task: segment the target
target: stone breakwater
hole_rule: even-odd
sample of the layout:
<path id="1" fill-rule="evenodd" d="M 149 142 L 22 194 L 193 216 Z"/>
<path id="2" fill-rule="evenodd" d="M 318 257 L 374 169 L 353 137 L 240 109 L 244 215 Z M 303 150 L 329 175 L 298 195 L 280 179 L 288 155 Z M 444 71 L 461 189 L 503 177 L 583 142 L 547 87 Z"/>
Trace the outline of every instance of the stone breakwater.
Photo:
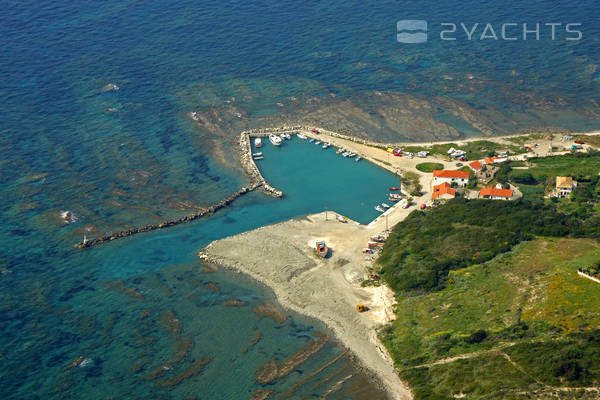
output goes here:
<path id="1" fill-rule="evenodd" d="M 273 134 L 300 132 L 312 136 L 312 131 L 317 131 L 331 136 L 366 145 L 376 147 L 386 147 L 395 146 L 399 143 L 383 143 L 364 139 L 354 136 L 349 133 L 345 134 L 314 126 L 296 125 L 285 126 L 266 128 L 254 129 L 243 131 L 241 135 L 246 135 L 252 137 L 264 137 Z"/>
<path id="2" fill-rule="evenodd" d="M 151 224 L 136 228 L 125 230 L 115 233 L 108 234 L 99 238 L 83 241 L 75 244 L 75 248 L 87 248 L 107 242 L 145 232 L 166 228 L 180 224 L 193 221 L 203 217 L 212 215 L 217 211 L 227 206 L 239 197 L 256 189 L 262 186 L 263 182 L 253 182 L 249 187 L 243 187 L 231 195 L 218 202 L 200 210 L 193 214 L 155 224 Z"/>
<path id="3" fill-rule="evenodd" d="M 253 185 L 257 185 L 268 195 L 278 198 L 282 198 L 284 193 L 271 186 L 262 175 L 255 163 L 252 156 L 252 150 L 250 140 L 251 136 L 243 132 L 239 138 L 240 162 L 245 172 L 248 176 Z M 263 134 L 261 135 L 253 135 L 256 136 L 265 136 L 268 134 Z"/>

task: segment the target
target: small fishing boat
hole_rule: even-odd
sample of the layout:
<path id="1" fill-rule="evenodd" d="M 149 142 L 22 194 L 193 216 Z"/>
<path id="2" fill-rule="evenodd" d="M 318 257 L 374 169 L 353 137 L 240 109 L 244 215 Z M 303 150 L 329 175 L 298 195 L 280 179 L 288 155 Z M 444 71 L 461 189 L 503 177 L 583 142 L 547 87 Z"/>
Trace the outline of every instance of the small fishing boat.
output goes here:
<path id="1" fill-rule="evenodd" d="M 284 133 L 285 139 L 289 140 L 291 139 L 291 135 L 289 133 L 285 133 L 285 135 Z"/>
<path id="2" fill-rule="evenodd" d="M 324 258 L 325 257 L 327 256 L 329 250 L 325 242 L 323 241 L 321 241 L 316 243 L 316 249 L 319 256 Z"/>
<path id="3" fill-rule="evenodd" d="M 336 215 L 336 218 L 339 222 L 346 223 L 348 222 L 348 219 L 340 215 Z"/>
<path id="4" fill-rule="evenodd" d="M 303 140 L 306 140 L 307 138 L 308 137 L 300 133 L 299 134 L 298 132 L 297 137 Z"/>
<path id="5" fill-rule="evenodd" d="M 346 151 L 347 152 L 342 153 L 343 158 L 344 157 L 348 157 L 350 153 Z"/>
<path id="6" fill-rule="evenodd" d="M 387 209 L 387 208 L 391 208 L 390 207 L 388 204 L 384 203 L 382 203 L 381 206 Z"/>
<path id="7" fill-rule="evenodd" d="M 398 198 L 394 198 L 390 197 L 388 200 L 391 202 L 398 202 L 399 200 Z"/>
<path id="8" fill-rule="evenodd" d="M 344 150 L 341 148 L 339 148 L 336 152 L 336 154 L 339 154 L 343 152 Z"/>
<path id="9" fill-rule="evenodd" d="M 269 137 L 269 141 L 275 146 L 280 146 L 282 141 L 281 137 L 279 136 L 274 135 L 270 135 Z"/>
<path id="10" fill-rule="evenodd" d="M 400 194 L 390 193 L 389 196 L 390 198 L 399 199 L 401 198 L 401 195 Z"/>
<path id="11" fill-rule="evenodd" d="M 355 153 L 351 153 L 347 156 L 350 158 L 352 158 L 356 156 L 356 154 Z"/>
<path id="12" fill-rule="evenodd" d="M 257 160 L 261 160 L 265 158 L 262 156 L 257 156 L 259 157 L 255 157 L 252 159 Z"/>
<path id="13" fill-rule="evenodd" d="M 330 145 L 328 143 L 324 143 L 326 144 L 323 144 L 322 148 L 325 149 L 327 149 Z"/>
<path id="14" fill-rule="evenodd" d="M 255 157 L 262 156 L 263 154 L 262 152 L 259 152 L 251 154 Z"/>
<path id="15" fill-rule="evenodd" d="M 399 187 L 391 187 L 390 186 L 389 191 L 395 191 L 399 190 Z"/>
<path id="16" fill-rule="evenodd" d="M 385 211 L 382 207 L 378 205 L 378 206 L 375 207 L 376 210 L 380 212 L 384 212 Z"/>
<path id="17" fill-rule="evenodd" d="M 369 248 L 373 248 L 378 246 L 378 243 L 376 242 L 368 242 L 368 246 Z"/>
<path id="18" fill-rule="evenodd" d="M 373 254 L 373 250 L 370 248 L 363 248 L 362 253 L 365 254 Z"/>
<path id="19" fill-rule="evenodd" d="M 356 158 L 355 161 L 356 162 L 360 161 L 362 159 L 360 156 Z"/>
<path id="20" fill-rule="evenodd" d="M 315 144 L 317 145 L 321 144 L 321 141 L 316 141 Z"/>
<path id="21" fill-rule="evenodd" d="M 260 148 L 262 146 L 262 142 L 261 138 L 257 138 L 259 137 L 255 138 L 254 143 L 254 144 L 256 148 Z"/>
<path id="22" fill-rule="evenodd" d="M 279 136 L 282 140 L 282 141 L 286 139 L 286 135 L 284 134 L 280 134 Z"/>
<path id="23" fill-rule="evenodd" d="M 384 242 L 385 240 L 384 236 L 380 235 L 376 235 L 378 236 L 372 236 L 371 239 L 372 241 L 379 242 Z"/>
<path id="24" fill-rule="evenodd" d="M 309 140 L 310 144 L 311 143 L 315 142 L 315 140 L 316 139 L 312 138 L 310 139 Z"/>

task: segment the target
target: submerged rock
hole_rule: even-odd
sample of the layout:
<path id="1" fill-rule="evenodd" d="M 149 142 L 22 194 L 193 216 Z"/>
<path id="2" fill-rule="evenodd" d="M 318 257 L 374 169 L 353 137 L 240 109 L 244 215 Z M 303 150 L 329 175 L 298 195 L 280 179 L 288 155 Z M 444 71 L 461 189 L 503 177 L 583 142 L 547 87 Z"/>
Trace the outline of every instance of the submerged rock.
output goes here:
<path id="1" fill-rule="evenodd" d="M 102 92 L 116 91 L 120 90 L 119 86 L 117 84 L 113 83 L 108 83 L 102 88 Z"/>
<path id="2" fill-rule="evenodd" d="M 270 318 L 276 322 L 282 324 L 287 318 L 287 317 L 281 308 L 275 304 L 270 302 L 266 302 L 253 308 L 253 310 L 256 314 Z"/>

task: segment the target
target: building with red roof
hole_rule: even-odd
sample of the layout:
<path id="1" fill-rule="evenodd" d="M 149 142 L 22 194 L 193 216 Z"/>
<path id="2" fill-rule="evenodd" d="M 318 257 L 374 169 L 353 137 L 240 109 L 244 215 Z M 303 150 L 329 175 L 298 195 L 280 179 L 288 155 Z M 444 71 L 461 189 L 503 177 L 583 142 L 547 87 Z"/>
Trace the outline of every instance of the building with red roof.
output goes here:
<path id="1" fill-rule="evenodd" d="M 455 190 L 451 188 L 450 184 L 446 182 L 442 183 L 433 187 L 432 199 L 451 199 L 455 197 L 456 196 L 456 192 Z"/>
<path id="2" fill-rule="evenodd" d="M 479 198 L 490 199 L 505 200 L 509 200 L 513 195 L 513 189 L 500 189 L 493 187 L 489 188 L 485 188 L 481 189 L 478 196 Z"/>
<path id="3" fill-rule="evenodd" d="M 476 160 L 468 164 L 470 168 L 474 170 L 475 171 L 481 171 L 483 167 L 483 165 L 480 161 Z"/>
<path id="4" fill-rule="evenodd" d="M 469 181 L 470 171 L 454 170 L 434 170 L 433 173 L 433 185 L 435 186 L 443 183 L 447 183 L 450 185 L 455 184 L 455 185 L 463 187 L 467 185 Z"/>

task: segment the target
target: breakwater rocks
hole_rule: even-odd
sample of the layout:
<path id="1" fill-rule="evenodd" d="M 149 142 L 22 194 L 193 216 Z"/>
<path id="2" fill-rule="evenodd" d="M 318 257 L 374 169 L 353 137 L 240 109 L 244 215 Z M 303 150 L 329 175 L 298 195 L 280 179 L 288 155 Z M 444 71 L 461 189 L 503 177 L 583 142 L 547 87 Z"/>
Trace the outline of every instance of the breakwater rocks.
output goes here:
<path id="1" fill-rule="evenodd" d="M 253 185 L 259 185 L 265 194 L 278 198 L 282 198 L 284 193 L 269 185 L 254 162 L 252 155 L 252 151 L 249 134 L 243 132 L 240 136 L 239 140 L 240 162 L 245 172 L 248 176 Z"/>
<path id="2" fill-rule="evenodd" d="M 192 221 L 203 217 L 212 215 L 217 211 L 227 206 L 239 197 L 262 186 L 263 182 L 256 182 L 247 187 L 243 187 L 236 192 L 224 199 L 191 215 L 185 216 L 172 220 L 165 221 L 158 224 L 151 224 L 136 228 L 121 231 L 116 233 L 108 234 L 99 238 L 83 241 L 75 244 L 75 248 L 86 248 L 90 247 L 121 238 L 128 237 L 136 234 L 165 228 Z"/>

